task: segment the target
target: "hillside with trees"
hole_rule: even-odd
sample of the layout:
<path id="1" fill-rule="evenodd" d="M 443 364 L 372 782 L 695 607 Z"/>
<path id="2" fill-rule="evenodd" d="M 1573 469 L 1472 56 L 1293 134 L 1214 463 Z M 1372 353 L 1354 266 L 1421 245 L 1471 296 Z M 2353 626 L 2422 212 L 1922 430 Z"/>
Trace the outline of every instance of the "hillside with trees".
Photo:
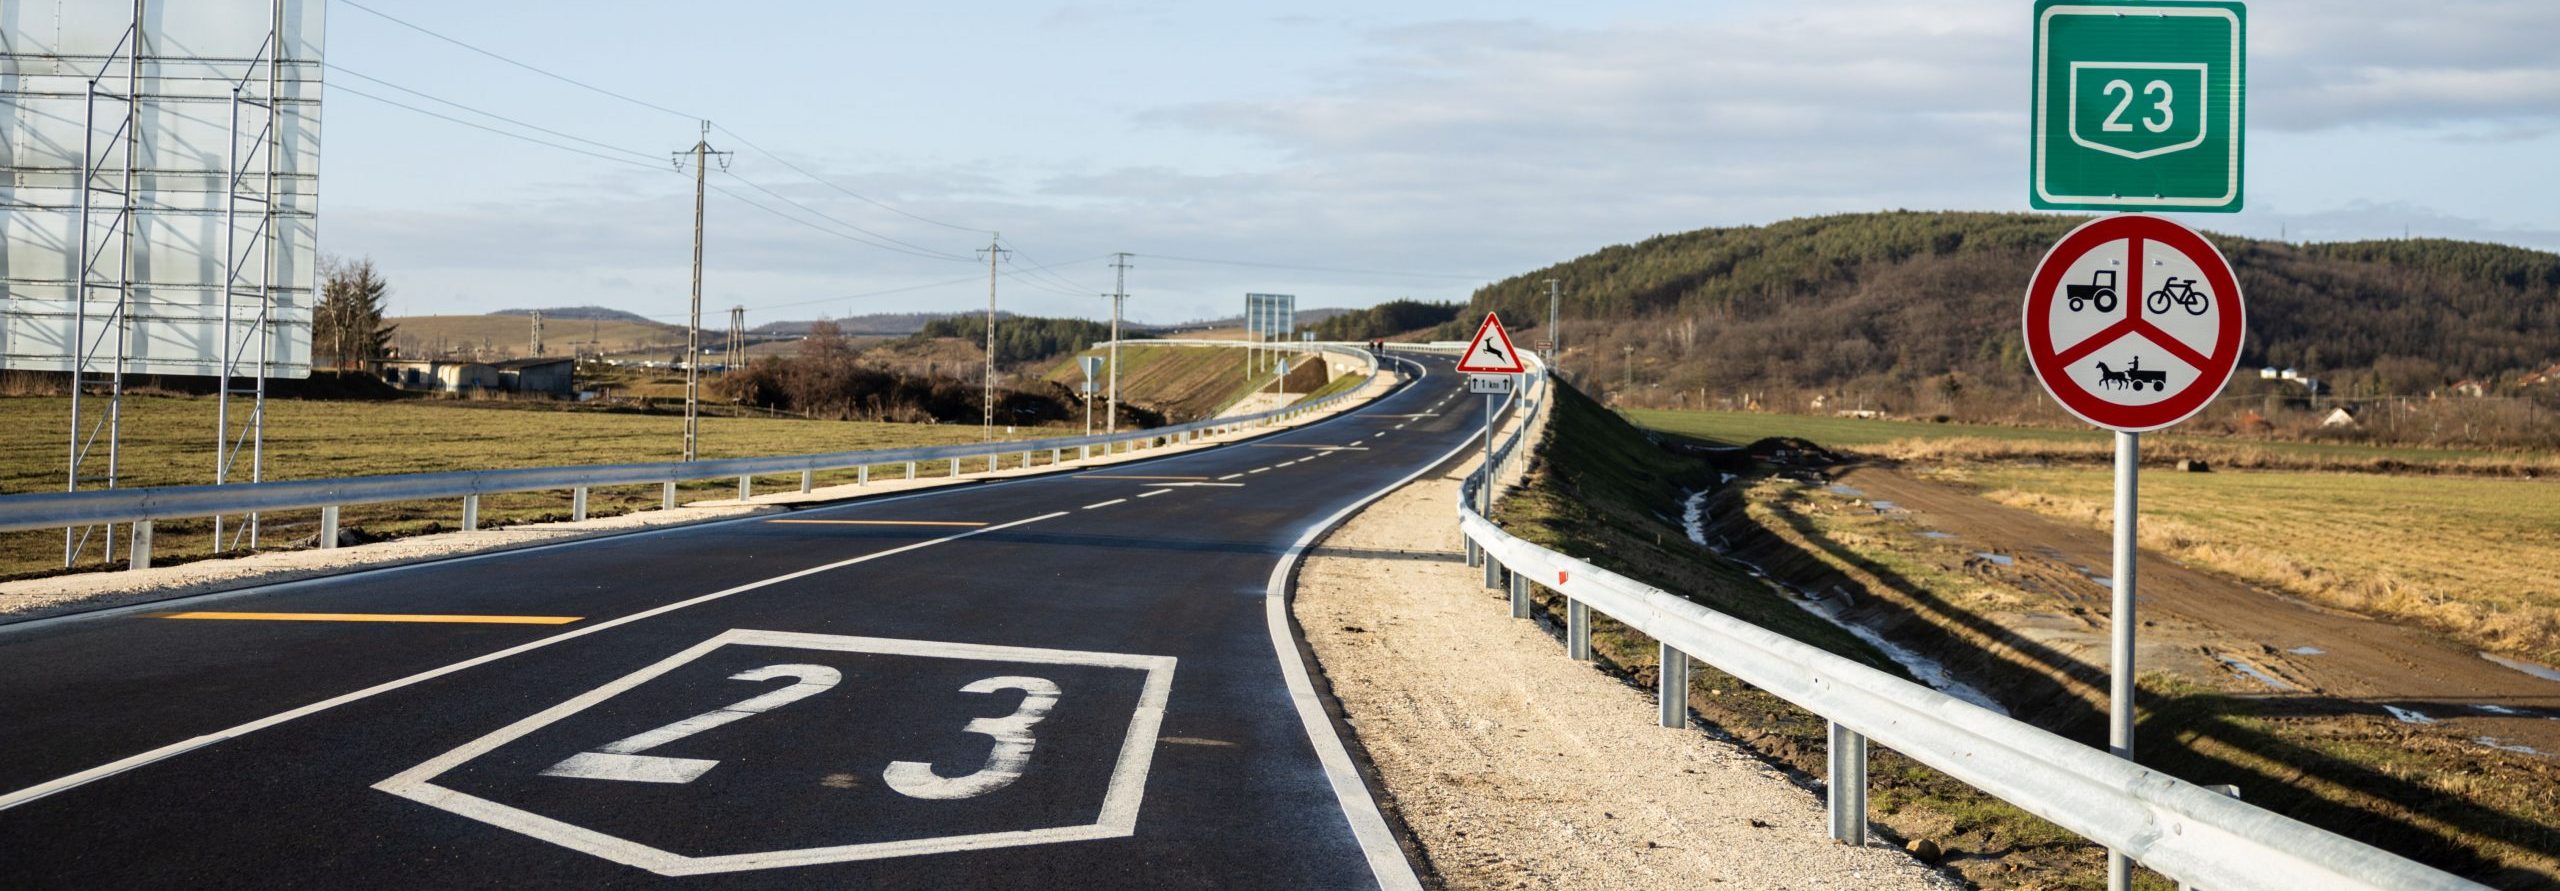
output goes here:
<path id="1" fill-rule="evenodd" d="M 2048 247 L 2086 217 L 2018 214 L 1886 212 L 1797 219 L 1761 226 L 1704 229 L 1617 246 L 1486 286 L 1474 294 L 1465 314 L 1433 332 L 1440 338 L 1464 338 L 1473 319 L 1492 308 L 1529 330 L 1547 317 L 1547 277 L 1562 280 L 1567 370 L 1623 404 L 1760 407 L 1827 411 L 1854 404 L 1905 414 L 1950 414 L 1988 420 L 2016 420 L 2041 410 L 2044 399 L 2028 371 L 2017 320 L 2026 280 Z M 2548 422 L 2557 397 L 2550 372 L 2560 360 L 2560 255 L 2500 245 L 2431 239 L 2303 245 L 2207 234 L 2236 267 L 2250 307 L 2242 373 L 2222 401 L 2230 411 L 2258 411 L 2296 397 L 2368 398 L 2462 394 L 2511 397 L 2520 410 Z M 2290 381 L 2259 381 L 2259 367 L 2291 368 L 2322 382 L 2319 392 Z"/>
<path id="2" fill-rule="evenodd" d="M 1083 350 L 1098 342 L 1108 341 L 1111 329 L 1109 323 L 1082 319 L 1035 317 L 1000 318 L 996 327 L 995 352 L 999 364 L 1011 364 L 1042 359 Z M 917 335 L 916 339 L 954 338 L 982 345 L 986 338 L 985 317 L 977 315 L 961 315 L 927 321 Z M 1123 336 L 1138 336 L 1124 328 Z"/>
<path id="3" fill-rule="evenodd" d="M 1433 328 L 1457 318 L 1462 306 L 1456 303 L 1438 303 L 1401 299 L 1364 309 L 1347 311 L 1315 323 L 1311 326 L 1318 340 L 1361 341 L 1388 338 L 1418 330 Z"/>

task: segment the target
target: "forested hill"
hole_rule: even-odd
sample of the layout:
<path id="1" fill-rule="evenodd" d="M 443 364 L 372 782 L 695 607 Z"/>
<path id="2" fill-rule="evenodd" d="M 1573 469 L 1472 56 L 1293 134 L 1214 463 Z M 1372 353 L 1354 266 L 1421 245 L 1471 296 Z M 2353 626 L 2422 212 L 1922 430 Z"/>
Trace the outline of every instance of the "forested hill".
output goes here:
<path id="1" fill-rule="evenodd" d="M 1568 365 L 1578 362 L 1596 382 L 1729 392 L 1757 387 L 1842 392 L 1856 387 L 1922 391 L 1923 385 L 2006 392 L 2030 387 L 2018 332 L 2023 288 L 2035 264 L 2055 241 L 2087 217 L 1988 213 L 1889 212 L 1796 219 L 1763 226 L 1707 229 L 1617 246 L 1487 286 L 1475 293 L 1468 313 L 1434 333 L 1452 339 L 1488 308 L 1528 329 L 1547 318 L 1547 278 L 1562 279 Z M 2560 255 L 2499 245 L 2431 239 L 2303 245 L 2211 235 L 2236 268 L 2248 301 L 2249 340 L 2242 367 L 2292 367 L 2323 378 L 2341 395 L 2422 394 L 2466 379 L 2511 392 L 2560 361 Z"/>

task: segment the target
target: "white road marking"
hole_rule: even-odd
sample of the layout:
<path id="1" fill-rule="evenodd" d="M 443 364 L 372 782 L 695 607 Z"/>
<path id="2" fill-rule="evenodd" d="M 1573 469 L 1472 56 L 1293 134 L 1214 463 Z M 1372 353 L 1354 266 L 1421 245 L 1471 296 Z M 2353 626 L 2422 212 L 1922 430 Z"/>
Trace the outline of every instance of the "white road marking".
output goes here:
<path id="1" fill-rule="evenodd" d="M 1299 462 L 1297 460 L 1291 460 L 1289 461 L 1279 462 L 1271 466 L 1278 467 L 1284 467 L 1293 465 Z"/>
<path id="2" fill-rule="evenodd" d="M 663 660 L 507 726 L 374 785 L 376 789 L 595 856 L 669 876 L 704 874 L 1059 842 L 1129 837 L 1134 827 L 1177 659 L 1168 657 L 739 629 L 732 629 Z M 803 849 L 693 857 L 677 854 L 434 785 L 430 780 L 470 760 L 621 693 L 729 644 L 1040 664 L 1084 665 L 1142 670 L 1148 675 L 1113 769 L 1099 819 L 1093 824 Z"/>
<path id="3" fill-rule="evenodd" d="M 1246 474 L 1240 472 L 1238 473 L 1232 473 L 1216 478 L 1221 481 L 1236 479 Z"/>
<path id="4" fill-rule="evenodd" d="M 1349 446 L 1356 448 L 1360 447 L 1365 443 L 1365 439 L 1352 442 Z"/>
<path id="5" fill-rule="evenodd" d="M 1171 489 L 1157 489 L 1139 494 L 1136 498 L 1145 498 L 1168 493 L 1172 491 Z"/>
<path id="6" fill-rule="evenodd" d="M 944 543 L 1063 516 L 1068 512 L 1060 511 L 888 549 L 732 587 L 593 624 L 376 685 L 162 747 L 1 795 L 0 811 L 196 749 L 226 741 L 353 702 L 580 637 L 753 590 Z"/>
<path id="7" fill-rule="evenodd" d="M 1266 472 L 1272 468 L 1269 466 L 1265 466 L 1252 469 L 1246 472 L 1250 474 Z"/>
<path id="8" fill-rule="evenodd" d="M 1124 498 L 1117 498 L 1111 500 L 1083 506 L 1081 510 L 1089 510 L 1124 503 L 1130 499 Z"/>
<path id="9" fill-rule="evenodd" d="M 1169 488 L 1196 487 L 1235 488 L 1242 488 L 1245 484 L 1237 483 L 1215 482 L 1187 482 L 1163 484 Z"/>
<path id="10" fill-rule="evenodd" d="M 821 665 L 775 665 L 752 669 L 731 676 L 730 680 L 763 681 L 781 677 L 792 677 L 798 683 L 603 745 L 592 752 L 582 752 L 539 772 L 545 776 L 681 784 L 690 782 L 720 763 L 716 760 L 647 756 L 643 752 L 833 688 L 842 681 L 839 670 Z"/>
<path id="11" fill-rule="evenodd" d="M 1000 718 L 975 718 L 963 728 L 964 732 L 982 734 L 996 740 L 984 767 L 966 776 L 947 778 L 939 776 L 928 762 L 905 761 L 891 762 L 883 772 L 883 779 L 893 790 L 913 798 L 932 800 L 954 800 L 979 796 L 1002 788 L 1019 779 L 1035 745 L 1031 730 L 1059 700 L 1062 691 L 1054 681 L 1031 676 L 1004 676 L 983 679 L 962 687 L 962 692 L 985 694 L 1003 690 L 1020 690 L 1026 694 L 1014 713 Z"/>

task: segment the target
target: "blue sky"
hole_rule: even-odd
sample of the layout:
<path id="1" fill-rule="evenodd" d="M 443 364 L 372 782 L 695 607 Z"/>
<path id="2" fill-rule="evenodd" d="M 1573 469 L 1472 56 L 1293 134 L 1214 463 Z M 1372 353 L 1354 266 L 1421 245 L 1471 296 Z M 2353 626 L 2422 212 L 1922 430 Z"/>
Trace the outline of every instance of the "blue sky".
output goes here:
<path id="1" fill-rule="evenodd" d="M 2030 3 L 1827 2 L 889 4 L 853 2 L 519 2 L 364 0 L 367 6 L 474 45 L 683 114 L 612 99 L 462 49 L 339 1 L 329 10 L 321 226 L 324 251 L 373 257 L 395 284 L 395 312 L 417 314 L 595 303 L 680 321 L 688 282 L 691 183 L 663 162 L 710 117 L 713 146 L 739 152 L 712 184 L 801 219 L 795 224 L 716 192 L 711 196 L 705 313 L 744 303 L 751 323 L 832 314 L 983 307 L 985 229 L 1001 230 L 1013 254 L 999 300 L 1022 313 L 1101 314 L 1109 251 L 1134 251 L 1130 315 L 1157 322 L 1235 313 L 1246 290 L 1297 293 L 1302 307 L 1363 305 L 1397 297 L 1460 299 L 1482 282 L 1657 233 L 1875 208 L 2024 210 Z M 2264 0 L 2252 4 L 2248 213 L 2184 217 L 2199 227 L 2296 241 L 2439 235 L 2560 248 L 2560 7 L 2545 0 Z M 387 105 L 356 91 L 470 118 L 384 82 L 613 147 L 528 134 L 621 158 L 610 162 L 506 138 Z M 839 222 L 945 257 L 858 245 Z M 1178 257 L 1322 269 L 1207 264 Z"/>

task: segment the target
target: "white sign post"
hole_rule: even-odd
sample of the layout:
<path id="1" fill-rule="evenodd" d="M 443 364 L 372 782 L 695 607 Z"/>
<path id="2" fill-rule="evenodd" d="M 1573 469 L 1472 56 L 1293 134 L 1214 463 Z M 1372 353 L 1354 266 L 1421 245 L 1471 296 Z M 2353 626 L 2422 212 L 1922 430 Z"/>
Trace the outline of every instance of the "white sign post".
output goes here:
<path id="1" fill-rule="evenodd" d="M 2040 262 L 2025 296 L 2022 335 L 2039 382 L 2066 410 L 2094 425 L 2116 431 L 2112 585 L 2113 597 L 2109 742 L 2111 753 L 2131 761 L 2133 757 L 2139 435 L 2180 423 L 2211 402 L 2225 386 L 2237 364 L 2246 324 L 2242 293 L 2226 259 L 2194 231 L 2159 217 L 2128 214 L 2098 218 L 2067 233 Z M 2109 852 L 2110 889 L 2129 888 L 2131 863 L 2121 853 Z"/>
<path id="2" fill-rule="evenodd" d="M 1096 379 L 1103 363 L 1102 356 L 1086 356 L 1079 359 L 1079 366 L 1083 373 L 1083 382 L 1081 392 L 1083 396 L 1085 420 L 1085 436 L 1091 436 L 1093 427 L 1092 398 L 1098 389 Z"/>
<path id="3" fill-rule="evenodd" d="M 1485 375 L 1515 375 L 1527 371 L 1496 313 L 1489 313 L 1457 364 L 1457 371 L 1480 377 L 1471 378 L 1471 392 L 1486 393 L 1484 424 L 1484 479 L 1479 491 L 1480 504 L 1479 513 L 1489 517 L 1491 512 L 1494 419 L 1497 395 L 1493 392 L 1475 388 L 1474 381 Z"/>

